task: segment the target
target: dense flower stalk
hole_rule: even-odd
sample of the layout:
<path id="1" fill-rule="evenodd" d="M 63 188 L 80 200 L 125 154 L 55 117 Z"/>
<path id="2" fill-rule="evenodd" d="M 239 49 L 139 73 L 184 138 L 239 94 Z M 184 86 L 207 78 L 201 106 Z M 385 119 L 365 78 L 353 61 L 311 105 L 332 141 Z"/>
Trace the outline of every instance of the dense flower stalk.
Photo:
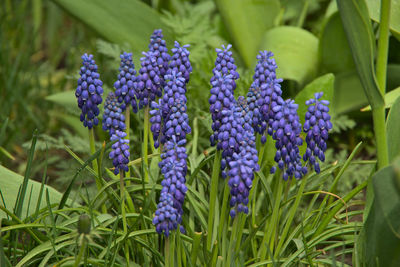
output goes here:
<path id="1" fill-rule="evenodd" d="M 233 80 L 233 76 L 229 74 L 227 75 L 223 75 L 219 72 L 215 72 L 213 81 L 211 82 L 212 87 L 210 91 L 211 95 L 209 99 L 210 108 L 210 112 L 212 117 L 212 126 L 213 133 L 210 137 L 210 142 L 212 146 L 217 144 L 217 149 L 222 150 L 222 144 L 218 142 L 222 140 L 218 138 L 220 131 L 221 126 L 225 117 L 224 110 L 230 110 L 234 106 L 235 100 L 233 93 L 233 86 L 232 88 Z"/>
<path id="2" fill-rule="evenodd" d="M 173 72 L 178 73 L 182 73 L 182 76 L 185 80 L 185 84 L 189 83 L 190 75 L 191 71 L 192 73 L 192 67 L 189 58 L 190 52 L 186 49 L 190 46 L 189 45 L 185 45 L 181 46 L 180 45 L 176 40 L 174 46 L 172 50 L 173 56 L 172 54 L 171 60 L 169 64 L 167 74 L 172 74 Z"/>
<path id="3" fill-rule="evenodd" d="M 129 152 L 129 143 L 128 139 L 124 139 L 126 138 L 126 133 L 118 130 L 111 137 L 111 141 L 117 141 L 112 145 L 112 149 L 109 155 L 109 158 L 112 159 L 114 167 L 115 167 L 114 172 L 114 174 L 118 174 L 121 171 L 125 171 L 125 172 L 129 170 L 128 166 L 130 153 Z"/>
<path id="4" fill-rule="evenodd" d="M 153 220 L 153 224 L 156 225 L 156 229 L 158 233 L 163 233 L 167 236 L 169 235 L 169 231 L 177 229 L 178 224 L 182 223 L 183 205 L 184 200 L 187 190 L 185 183 L 186 181 L 187 166 L 186 161 L 187 157 L 185 145 L 187 141 L 184 139 L 178 142 L 176 140 L 174 135 L 172 140 L 168 140 L 165 145 L 163 154 L 161 155 L 162 161 L 158 164 L 164 177 L 161 183 L 163 187 L 161 191 L 159 204 Z"/>
<path id="5" fill-rule="evenodd" d="M 252 125 L 256 132 L 262 135 L 261 142 L 265 143 L 266 139 L 266 135 L 265 131 L 267 131 L 271 136 L 273 131 L 271 127 L 274 115 L 273 108 L 280 99 L 282 94 L 281 85 L 282 79 L 276 79 L 276 70 L 277 66 L 275 60 L 271 57 L 273 56 L 272 52 L 265 51 L 261 51 L 257 57 L 258 61 L 255 69 L 255 73 L 253 77 L 253 82 L 247 96 L 249 104 L 249 109 L 253 116 L 252 119 Z"/>
<path id="6" fill-rule="evenodd" d="M 162 89 L 161 86 L 162 80 L 159 74 L 159 68 L 157 64 L 157 60 L 153 51 L 146 52 L 148 53 L 143 52 L 144 57 L 141 58 L 141 69 L 139 70 L 139 74 L 137 78 L 137 88 L 136 86 L 138 96 L 139 104 L 139 108 L 142 108 L 146 106 L 151 105 L 149 104 L 157 98 L 155 97 L 161 97 L 162 93 Z"/>
<path id="7" fill-rule="evenodd" d="M 281 99 L 276 103 L 278 104 L 271 109 L 274 113 L 274 119 L 271 127 L 273 131 L 272 138 L 276 141 L 275 145 L 277 150 L 274 160 L 278 163 L 278 167 L 283 171 L 283 175 L 284 181 L 293 176 L 297 179 L 302 178 L 307 172 L 307 168 L 302 166 L 301 159 L 299 152 L 299 146 L 301 146 L 303 141 L 300 136 L 301 130 L 301 124 L 297 112 L 298 105 L 294 103 L 294 101 L 289 99 L 285 101 Z M 276 172 L 276 167 L 271 167 L 271 173 Z"/>
<path id="8" fill-rule="evenodd" d="M 219 72 L 223 75 L 228 75 L 229 73 L 232 77 L 231 84 L 232 91 L 232 95 L 236 87 L 236 80 L 239 79 L 239 75 L 237 71 L 236 72 L 237 67 L 235 63 L 234 59 L 232 55 L 232 51 L 229 49 L 233 46 L 229 43 L 226 47 L 222 44 L 222 49 L 218 48 L 216 49 L 217 55 L 216 61 L 215 62 L 215 66 L 213 69 L 213 73 Z M 214 75 L 211 79 L 210 82 L 211 84 L 218 78 Z"/>
<path id="9" fill-rule="evenodd" d="M 118 102 L 118 101 L 113 92 L 110 92 L 105 100 L 103 118 L 102 127 L 104 131 L 108 131 L 110 135 L 111 136 L 119 130 L 120 131 L 124 131 L 126 126 L 125 125 L 125 117 L 122 110 L 121 106 L 122 104 Z"/>
<path id="10" fill-rule="evenodd" d="M 119 69 L 118 80 L 114 83 L 115 91 L 115 95 L 117 98 L 119 103 L 121 103 L 121 109 L 125 110 L 127 106 L 131 105 L 133 112 L 137 112 L 137 107 L 136 98 L 138 95 L 135 88 L 137 80 L 135 67 L 132 58 L 132 53 L 128 53 L 124 52 L 124 53 L 120 55 L 121 61 Z"/>
<path id="11" fill-rule="evenodd" d="M 241 212 L 248 213 L 248 209 L 247 205 L 249 200 L 248 198 L 254 176 L 254 172 L 259 171 L 258 158 L 257 154 L 258 154 L 256 147 L 254 130 L 249 122 L 250 122 L 250 115 L 246 101 L 244 97 L 240 95 L 236 106 L 231 116 L 232 116 L 235 123 L 231 125 L 237 128 L 232 128 L 231 137 L 234 137 L 238 145 L 237 149 L 233 152 L 232 156 L 229 160 L 229 179 L 228 184 L 230 187 L 231 198 L 230 203 L 231 209 L 230 214 L 234 218 L 237 212 Z"/>
<path id="12" fill-rule="evenodd" d="M 81 110 L 80 119 L 83 123 L 84 126 L 90 129 L 94 126 L 98 125 L 99 121 L 97 117 L 100 111 L 99 110 L 98 105 L 102 103 L 102 96 L 103 92 L 102 83 L 99 73 L 97 72 L 98 68 L 93 58 L 93 55 L 89 55 L 85 53 L 82 57 L 82 61 L 83 65 L 80 70 L 80 77 L 78 80 L 78 85 L 75 93 L 78 102 L 78 106 Z"/>
<path id="13" fill-rule="evenodd" d="M 163 79 L 168 69 L 168 65 L 170 60 L 170 55 L 168 54 L 168 50 L 166 46 L 166 42 L 163 38 L 162 30 L 160 29 L 156 29 L 151 36 L 150 41 L 149 47 L 148 45 L 149 51 L 153 52 L 155 58 L 158 66 L 159 71 L 159 75 L 162 79 L 162 85 L 163 83 Z"/>
<path id="14" fill-rule="evenodd" d="M 327 148 L 326 142 L 328 138 L 328 131 L 332 128 L 331 117 L 328 112 L 329 112 L 329 101 L 320 99 L 324 93 L 320 92 L 314 94 L 315 98 L 309 100 L 305 102 L 308 107 L 307 111 L 305 115 L 305 122 L 303 126 L 303 129 L 306 134 L 306 138 L 307 148 L 305 153 L 303 156 L 303 161 L 308 161 L 314 166 L 314 170 L 318 173 L 320 172 L 320 167 L 317 159 L 323 162 L 325 159 L 325 152 Z"/>

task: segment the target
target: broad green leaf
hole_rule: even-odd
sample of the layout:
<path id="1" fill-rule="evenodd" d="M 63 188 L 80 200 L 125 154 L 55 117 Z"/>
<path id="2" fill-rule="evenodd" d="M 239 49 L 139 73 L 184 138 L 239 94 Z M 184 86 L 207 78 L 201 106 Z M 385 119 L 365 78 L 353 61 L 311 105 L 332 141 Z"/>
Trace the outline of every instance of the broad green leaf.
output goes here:
<path id="1" fill-rule="evenodd" d="M 329 19 L 325 25 L 322 34 L 320 38 L 319 49 L 320 56 L 321 60 L 321 64 L 324 70 L 328 72 L 336 73 L 355 69 L 354 63 L 349 45 L 345 34 L 340 16 L 338 12 L 335 12 Z"/>
<path id="2" fill-rule="evenodd" d="M 360 242 L 363 247 L 363 256 L 368 266 L 374 266 L 397 267 L 400 260 L 400 193 L 397 187 L 398 174 L 392 165 L 379 170 L 373 177 L 373 185 L 375 197 L 367 219 L 364 226 L 365 232 L 364 240 Z"/>
<path id="3" fill-rule="evenodd" d="M 398 97 L 400 94 L 400 88 L 394 91 L 397 91 L 397 97 L 394 103 L 389 112 L 386 124 L 387 136 L 388 149 L 389 157 L 389 162 L 392 162 L 400 153 L 400 140 L 399 136 L 400 128 L 400 98 Z"/>
<path id="4" fill-rule="evenodd" d="M 9 210 L 13 210 L 15 204 L 19 189 L 22 184 L 24 177 L 0 165 L 0 182 L 1 186 L 0 189 L 4 198 L 5 202 L 5 207 Z M 31 189 L 32 189 L 31 203 L 29 205 L 26 201 L 22 207 L 21 218 L 23 220 L 27 212 L 28 206 L 30 205 L 29 214 L 35 213 L 36 202 L 39 198 L 39 196 L 41 185 L 39 182 L 29 179 L 27 187 L 29 194 Z M 57 203 L 61 200 L 62 194 L 53 188 L 49 186 L 45 185 L 45 191 L 47 188 L 49 192 L 50 200 L 51 204 Z M 40 208 L 46 207 L 46 201 L 44 196 L 40 204 Z M 0 211 L 0 219 L 6 218 L 6 214 Z M 4 205 L 3 201 L 0 199 L 0 205 Z M 29 200 L 26 196 L 25 201 Z"/>
<path id="5" fill-rule="evenodd" d="M 66 91 L 53 94 L 46 97 L 45 99 L 52 102 L 60 105 L 69 110 L 74 110 L 79 111 L 77 101 L 75 94 L 75 92 L 71 90 L 72 91 Z"/>
<path id="6" fill-rule="evenodd" d="M 278 67 L 277 70 L 277 77 L 287 79 L 295 80 L 301 84 L 315 77 L 318 69 L 318 40 L 314 35 L 307 31 L 300 28 L 287 26 L 282 26 L 271 29 L 265 33 L 261 48 L 263 50 L 268 50 L 273 52 Z"/>
<path id="7" fill-rule="evenodd" d="M 324 92 L 322 99 L 330 101 L 332 103 L 333 94 L 334 86 L 334 82 L 335 78 L 333 74 L 326 74 L 316 79 L 304 87 L 303 91 L 302 89 L 295 98 L 295 102 L 299 105 L 298 110 L 299 117 L 302 124 L 304 123 L 305 114 L 307 110 L 307 106 L 305 103 L 308 99 L 314 98 L 314 94 L 318 92 Z"/>
<path id="8" fill-rule="evenodd" d="M 335 91 L 333 101 L 333 105 L 336 113 L 343 113 L 359 109 L 369 103 L 366 97 L 361 83 L 356 71 L 352 71 L 340 73 L 335 76 Z"/>
<path id="9" fill-rule="evenodd" d="M 400 34 L 400 0 L 391 0 L 390 15 L 390 27 L 391 31 L 395 33 Z M 380 20 L 380 9 L 381 11 L 380 5 L 381 1 L 375 0 L 366 0 L 368 7 L 370 18 L 377 22 L 381 21 Z"/>
<path id="10" fill-rule="evenodd" d="M 352 53 L 355 65 L 369 103 L 373 108 L 380 107 L 384 105 L 383 97 L 379 90 L 375 75 L 374 66 L 375 44 L 375 37 L 373 33 L 367 7 L 364 0 L 337 0 L 339 10 L 344 28 Z"/>
<path id="11" fill-rule="evenodd" d="M 164 36 L 169 44 L 171 44 L 171 38 L 166 27 L 161 21 L 159 13 L 143 2 L 134 0 L 129 1 L 121 0 L 115 0 L 111 1 L 105 0 L 52 0 L 58 5 L 93 29 L 106 39 L 114 43 L 122 44 L 129 43 L 135 52 L 147 50 L 150 36 L 154 30 L 159 28 L 163 29 Z"/>
<path id="12" fill-rule="evenodd" d="M 385 102 L 385 108 L 391 108 L 395 102 L 396 100 L 400 95 L 400 87 L 399 87 L 385 94 L 384 98 Z M 371 110 L 371 106 L 366 106 L 368 107 L 364 107 L 361 111 L 369 111 Z"/>
<path id="13" fill-rule="evenodd" d="M 227 27 L 233 38 L 234 43 L 237 49 L 240 53 L 247 67 L 250 67 L 255 62 L 257 53 L 264 33 L 273 26 L 276 16 L 279 14 L 280 8 L 279 0 L 215 0 L 218 8 Z"/>

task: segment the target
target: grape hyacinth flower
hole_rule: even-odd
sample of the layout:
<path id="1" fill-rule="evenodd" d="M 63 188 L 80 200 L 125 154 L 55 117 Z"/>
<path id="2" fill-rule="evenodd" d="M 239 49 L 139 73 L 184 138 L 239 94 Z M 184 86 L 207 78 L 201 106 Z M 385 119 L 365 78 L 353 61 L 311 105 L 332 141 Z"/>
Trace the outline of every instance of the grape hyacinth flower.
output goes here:
<path id="1" fill-rule="evenodd" d="M 135 67 L 132 58 L 132 53 L 128 53 L 124 52 L 124 53 L 120 55 L 121 61 L 119 69 L 118 80 L 114 83 L 115 91 L 115 95 L 117 98 L 119 103 L 121 103 L 121 109 L 125 110 L 127 106 L 131 105 L 133 112 L 137 113 L 137 105 L 136 101 L 137 93 L 135 89 L 135 84 L 137 80 Z"/>
<path id="2" fill-rule="evenodd" d="M 230 203 L 231 208 L 230 215 L 232 218 L 236 216 L 236 212 L 241 212 L 248 213 L 248 209 L 247 205 L 249 200 L 248 198 L 254 176 L 254 172 L 259 171 L 258 159 L 256 146 L 254 129 L 252 127 L 249 123 L 250 116 L 246 100 L 243 96 L 240 96 L 234 111 L 232 114 L 236 123 L 238 131 L 233 128 L 231 134 L 236 133 L 236 142 L 239 136 L 238 148 L 234 151 L 232 156 L 229 160 L 229 179 L 228 184 L 230 187 L 231 198 Z"/>
<path id="3" fill-rule="evenodd" d="M 150 43 L 148 47 L 150 51 L 154 52 L 154 56 L 156 59 L 157 64 L 159 69 L 159 76 L 163 79 L 168 69 L 168 65 L 170 60 L 170 56 L 168 53 L 168 49 L 167 49 L 165 40 L 163 38 L 162 30 L 160 29 L 156 29 L 151 36 L 150 41 Z"/>
<path id="4" fill-rule="evenodd" d="M 186 162 L 187 156 L 185 146 L 186 142 L 185 138 L 177 142 L 174 135 L 171 140 L 168 140 L 165 145 L 164 150 L 161 156 L 162 160 L 159 164 L 161 171 L 164 176 L 164 180 L 160 183 L 163 187 L 161 191 L 159 204 L 158 204 L 156 213 L 153 219 L 153 223 L 156 227 L 156 231 L 160 234 L 163 233 L 168 237 L 170 231 L 177 229 L 178 224 L 181 224 L 183 212 L 183 204 L 187 189 L 185 184 L 186 180 L 187 166 Z"/>
<path id="5" fill-rule="evenodd" d="M 212 146 L 217 144 L 219 140 L 218 138 L 221 126 L 223 122 L 224 118 L 227 113 L 223 111 L 225 110 L 229 111 L 233 107 L 235 100 L 233 93 L 233 76 L 229 74 L 230 75 L 223 75 L 219 72 L 214 72 L 214 77 L 215 77 L 211 83 L 212 87 L 210 91 L 211 95 L 209 99 L 210 108 L 210 112 L 212 116 L 212 129 L 214 133 L 210 137 L 210 142 Z M 222 150 L 222 144 L 217 145 L 217 149 Z"/>
<path id="6" fill-rule="evenodd" d="M 109 155 L 109 158 L 112 159 L 114 167 L 115 167 L 114 172 L 116 175 L 120 173 L 120 171 L 125 171 L 126 173 L 129 169 L 128 165 L 130 153 L 129 152 L 129 144 L 128 139 L 125 139 L 126 135 L 126 133 L 122 131 L 117 130 L 111 137 L 111 141 L 117 141 L 112 145 L 112 149 Z"/>
<path id="7" fill-rule="evenodd" d="M 228 74 L 232 75 L 231 87 L 232 89 L 232 94 L 236 87 L 236 80 L 239 79 L 239 75 L 237 71 L 236 72 L 237 67 L 235 63 L 234 59 L 232 55 L 232 51 L 229 49 L 233 46 L 229 43 L 226 48 L 223 44 L 221 49 L 216 47 L 217 57 L 215 62 L 215 66 L 213 70 L 213 73 L 219 72 L 223 75 L 228 75 Z M 215 75 L 211 78 L 210 83 L 212 84 L 217 78 Z"/>
<path id="8" fill-rule="evenodd" d="M 172 55 L 167 72 L 167 74 L 172 74 L 173 72 L 178 73 L 182 73 L 182 76 L 185 80 L 185 85 L 189 82 L 190 74 L 192 71 L 192 67 L 189 58 L 190 52 L 186 49 L 190 46 L 189 45 L 185 45 L 181 46 L 180 45 L 176 40 L 174 46 L 172 50 L 173 55 Z"/>
<path id="9" fill-rule="evenodd" d="M 271 127 L 273 120 L 274 113 L 272 109 L 280 99 L 282 94 L 281 85 L 282 79 L 276 79 L 276 70 L 277 66 L 275 61 L 272 57 L 274 53 L 266 51 L 260 51 L 259 55 L 257 55 L 258 62 L 255 68 L 255 73 L 253 77 L 253 82 L 247 96 L 249 103 L 257 103 L 254 105 L 250 104 L 250 111 L 253 115 L 252 120 L 252 124 L 255 131 L 262 135 L 261 141 L 265 144 L 266 138 L 265 130 L 271 136 L 273 131 Z"/>
<path id="10" fill-rule="evenodd" d="M 75 93 L 78 102 L 78 106 L 81 110 L 80 121 L 84 123 L 82 124 L 89 129 L 97 125 L 99 121 L 97 117 L 100 111 L 99 110 L 98 105 L 102 103 L 102 96 L 103 92 L 102 83 L 99 73 L 97 72 L 98 68 L 93 58 L 93 55 L 89 55 L 85 53 L 82 57 L 81 56 L 83 65 L 80 70 L 80 77 L 78 80 L 78 85 Z"/>
<path id="11" fill-rule="evenodd" d="M 137 91 L 139 103 L 139 107 L 140 109 L 146 106 L 151 105 L 149 104 L 157 98 L 155 97 L 161 97 L 162 93 L 161 83 L 162 81 L 159 75 L 159 68 L 157 64 L 157 60 L 155 56 L 154 52 L 149 51 L 148 53 L 143 52 L 144 57 L 141 58 L 141 69 L 139 70 L 139 74 L 137 78 Z"/>
<path id="12" fill-rule="evenodd" d="M 121 103 L 118 102 L 113 92 L 110 92 L 107 97 L 105 101 L 102 127 L 104 131 L 108 131 L 111 137 L 117 130 L 121 131 L 125 131 L 125 117 L 122 111 L 121 107 Z"/>
<path id="13" fill-rule="evenodd" d="M 332 128 L 331 117 L 328 112 L 329 112 L 329 101 L 320 99 L 324 93 L 320 92 L 314 94 L 315 98 L 306 101 L 306 105 L 309 106 L 305 115 L 305 122 L 303 126 L 303 129 L 306 134 L 306 138 L 307 148 L 305 153 L 303 156 L 303 161 L 308 161 L 314 166 L 314 170 L 318 173 L 320 172 L 320 167 L 317 158 L 324 163 L 325 157 L 324 151 L 325 152 L 327 148 L 326 142 L 328 138 L 328 131 Z"/>
<path id="14" fill-rule="evenodd" d="M 307 168 L 302 166 L 301 159 L 299 152 L 299 146 L 301 146 L 303 141 L 300 137 L 301 129 L 301 124 L 297 112 L 298 105 L 294 103 L 294 101 L 289 99 L 285 101 L 281 98 L 275 107 L 272 108 L 274 115 L 274 120 L 271 126 L 273 130 L 272 138 L 277 142 L 275 144 L 277 151 L 274 159 L 278 164 L 279 169 L 283 170 L 283 177 L 285 181 L 294 176 L 297 180 L 301 178 L 307 173 Z M 275 173 L 276 167 L 271 167 L 271 173 Z"/>

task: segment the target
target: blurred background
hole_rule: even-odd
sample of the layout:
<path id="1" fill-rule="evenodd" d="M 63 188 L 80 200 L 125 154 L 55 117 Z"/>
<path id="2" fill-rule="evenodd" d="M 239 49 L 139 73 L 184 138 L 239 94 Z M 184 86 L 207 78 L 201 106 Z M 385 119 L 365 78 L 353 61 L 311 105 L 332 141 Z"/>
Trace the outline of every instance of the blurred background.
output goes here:
<path id="1" fill-rule="evenodd" d="M 27 153 L 34 130 L 38 129 L 39 137 L 37 160 L 32 171 L 34 178 L 40 179 L 43 167 L 48 166 L 49 183 L 61 191 L 79 164 L 73 161 L 65 150 L 66 145 L 82 156 L 88 151 L 87 132 L 80 123 L 78 117 L 79 112 L 74 94 L 82 54 L 89 53 L 94 55 L 106 92 L 111 90 L 117 75 L 119 64 L 119 56 L 122 51 L 133 52 L 135 67 L 139 70 L 141 51 L 147 51 L 150 37 L 154 29 L 162 28 L 169 50 L 176 40 L 181 44 L 190 44 L 191 59 L 193 70 L 188 87 L 188 107 L 191 124 L 200 135 L 197 154 L 209 148 L 211 118 L 208 112 L 209 84 L 216 54 L 214 49 L 231 43 L 240 77 L 235 95 L 245 95 L 251 83 L 258 50 L 269 50 L 273 52 L 278 65 L 277 76 L 284 79 L 282 86 L 285 98 L 295 98 L 306 86 L 315 86 L 324 90 L 331 87 L 333 93 L 332 111 L 334 128 L 330 140 L 327 162 L 342 161 L 360 140 L 364 141 L 363 151 L 359 154 L 362 159 L 375 158 L 375 150 L 370 111 L 360 111 L 367 103 L 354 64 L 335 1 L 327 0 L 193 0 L 114 0 L 0 0 L 0 123 L 4 132 L 0 141 L 0 164 L 22 174 L 25 169 Z M 389 91 L 400 86 L 400 46 L 397 32 L 400 28 L 400 23 L 390 25 L 393 35 L 390 39 L 389 64 L 387 81 Z M 347 191 L 368 175 L 374 164 L 356 165 L 351 166 L 338 190 Z M 143 114 L 131 116 L 133 154 L 140 155 L 140 135 Z M 367 0 L 375 31 L 379 14 L 379 1 Z M 97 135 L 100 144 L 107 137 L 98 126 Z"/>

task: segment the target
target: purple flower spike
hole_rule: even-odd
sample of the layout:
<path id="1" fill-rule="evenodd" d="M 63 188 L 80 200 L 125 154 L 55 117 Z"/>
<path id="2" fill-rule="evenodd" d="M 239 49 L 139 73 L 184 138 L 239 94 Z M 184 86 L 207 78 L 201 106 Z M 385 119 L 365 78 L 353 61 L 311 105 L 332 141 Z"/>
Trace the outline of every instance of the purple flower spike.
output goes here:
<path id="1" fill-rule="evenodd" d="M 278 167 L 283 171 L 283 177 L 285 181 L 294 176 L 297 180 L 301 178 L 307 173 L 307 168 L 302 166 L 299 151 L 299 146 L 301 146 L 303 141 L 300 137 L 301 130 L 301 126 L 297 112 L 298 105 L 291 99 L 284 101 L 281 97 L 277 103 L 278 104 L 271 109 L 274 113 L 274 119 L 271 127 L 273 131 L 272 138 L 276 141 L 275 145 L 277 150 L 274 160 L 278 163 Z M 271 173 L 276 172 L 276 167 L 271 168 Z"/>
<path id="2" fill-rule="evenodd" d="M 303 156 L 303 161 L 308 161 L 314 166 L 314 170 L 318 173 L 320 172 L 320 168 L 317 158 L 324 163 L 325 157 L 324 151 L 325 152 L 327 148 L 326 142 L 328 138 L 328 131 L 332 128 L 331 117 L 329 114 L 329 101 L 325 100 L 318 100 L 322 97 L 323 92 L 315 93 L 315 98 L 307 101 L 306 102 L 308 109 L 305 115 L 305 122 L 303 126 L 303 129 L 306 134 L 306 138 L 307 148 L 305 153 Z"/>
<path id="3" fill-rule="evenodd" d="M 239 126 L 237 131 L 233 130 L 231 134 L 233 137 L 233 133 L 238 133 L 242 136 L 238 142 L 238 146 L 233 153 L 233 154 L 228 160 L 229 177 L 228 184 L 230 187 L 231 198 L 230 203 L 231 209 L 230 214 L 233 219 L 237 212 L 241 212 L 248 213 L 248 198 L 255 172 L 259 171 L 258 158 L 257 154 L 258 154 L 256 147 L 254 130 L 249 123 L 250 116 L 245 97 L 240 96 L 233 114 L 234 120 Z M 236 141 L 238 136 L 237 135 L 235 139 Z"/>
<path id="4" fill-rule="evenodd" d="M 111 136 L 111 141 L 117 141 L 112 145 L 112 149 L 109 155 L 109 158 L 112 159 L 114 167 L 115 167 L 114 174 L 118 175 L 120 171 L 125 171 L 125 172 L 129 170 L 128 166 L 130 153 L 129 152 L 129 143 L 128 139 L 125 139 L 127 133 L 120 131 L 117 130 L 116 133 Z"/>
<path id="5" fill-rule="evenodd" d="M 156 227 L 156 230 L 159 234 L 164 233 L 167 237 L 170 231 L 175 230 L 182 221 L 183 209 L 183 204 L 187 189 L 185 184 L 186 180 L 187 166 L 186 162 L 187 156 L 185 146 L 187 140 L 176 141 L 174 136 L 172 140 L 168 140 L 165 145 L 164 150 L 161 156 L 162 160 L 159 164 L 159 166 L 164 177 L 163 181 L 161 182 L 162 188 L 159 201 L 155 215 L 153 219 L 153 223 Z"/>
<path id="6" fill-rule="evenodd" d="M 190 52 L 186 49 L 190 46 L 189 45 L 185 45 L 181 46 L 180 45 L 176 40 L 174 46 L 172 50 L 173 55 L 169 64 L 169 68 L 168 69 L 167 74 L 172 74 L 172 72 L 178 73 L 182 73 L 182 76 L 185 80 L 185 84 L 189 83 L 190 74 L 192 71 L 191 62 L 190 64 L 189 58 Z"/>
<path id="7" fill-rule="evenodd" d="M 117 100 L 113 92 L 110 92 L 105 100 L 102 127 L 104 131 L 108 131 L 111 137 L 116 131 L 124 131 L 125 129 L 125 117 L 122 112 L 121 105 Z"/>
<path id="8" fill-rule="evenodd" d="M 114 83 L 115 91 L 115 95 L 117 98 L 119 103 L 121 103 L 121 108 L 124 112 L 127 106 L 131 105 L 133 112 L 137 113 L 137 106 L 136 99 L 138 95 L 135 88 L 137 80 L 135 67 L 132 58 L 132 53 L 128 53 L 124 52 L 124 53 L 120 55 L 121 61 L 119 69 L 118 80 Z"/>
<path id="9" fill-rule="evenodd" d="M 252 125 L 256 132 L 262 135 L 261 142 L 265 143 L 266 139 L 266 135 L 265 131 L 268 130 L 268 134 L 272 136 L 272 132 L 271 123 L 272 125 L 274 115 L 273 108 L 281 97 L 282 93 L 280 84 L 282 79 L 276 79 L 276 70 L 277 66 L 275 60 L 272 58 L 273 54 L 267 51 L 260 51 L 259 55 L 257 56 L 258 62 L 255 68 L 255 73 L 253 77 L 253 82 L 250 88 L 247 96 L 247 100 L 249 104 L 249 108 L 252 115 Z"/>
<path id="10" fill-rule="evenodd" d="M 141 58 L 141 69 L 139 70 L 139 74 L 137 80 L 137 87 L 136 87 L 138 95 L 139 104 L 139 108 L 151 105 L 149 104 L 157 98 L 155 97 L 161 97 L 162 93 L 161 85 L 162 81 L 159 73 L 160 73 L 156 58 L 154 52 L 149 51 L 148 53 L 143 52 L 144 57 Z"/>
<path id="11" fill-rule="evenodd" d="M 235 63 L 234 59 L 232 55 L 232 51 L 229 49 L 233 46 L 229 43 L 226 48 L 223 44 L 222 49 L 218 48 L 216 49 L 217 55 L 216 61 L 215 62 L 215 66 L 213 70 L 213 73 L 219 72 L 223 75 L 228 75 L 229 73 L 232 77 L 231 86 L 232 90 L 232 94 L 236 87 L 236 82 L 235 82 L 239 77 L 239 75 L 237 71 L 236 72 L 237 67 Z M 213 76 L 210 81 L 212 85 L 213 81 L 217 79 L 217 77 Z"/>
<path id="12" fill-rule="evenodd" d="M 168 49 L 167 49 L 165 40 L 163 38 L 162 30 L 160 29 L 156 29 L 151 36 L 150 41 L 150 43 L 148 47 L 150 52 L 154 52 L 154 56 L 156 59 L 157 64 L 159 69 L 159 75 L 162 79 L 162 80 L 168 69 L 168 65 L 170 60 L 170 56 L 168 53 Z"/>
<path id="13" fill-rule="evenodd" d="M 80 121 L 82 121 L 84 126 L 90 129 L 94 126 L 98 125 L 99 121 L 97 117 L 100 111 L 99 110 L 98 105 L 102 103 L 103 88 L 102 87 L 103 83 L 100 79 L 99 73 L 97 72 L 98 68 L 93 58 L 93 55 L 89 55 L 85 53 L 82 57 L 82 63 L 83 65 L 80 70 L 80 77 L 78 80 L 78 85 L 75 94 L 77 98 L 78 106 L 81 110 Z"/>

